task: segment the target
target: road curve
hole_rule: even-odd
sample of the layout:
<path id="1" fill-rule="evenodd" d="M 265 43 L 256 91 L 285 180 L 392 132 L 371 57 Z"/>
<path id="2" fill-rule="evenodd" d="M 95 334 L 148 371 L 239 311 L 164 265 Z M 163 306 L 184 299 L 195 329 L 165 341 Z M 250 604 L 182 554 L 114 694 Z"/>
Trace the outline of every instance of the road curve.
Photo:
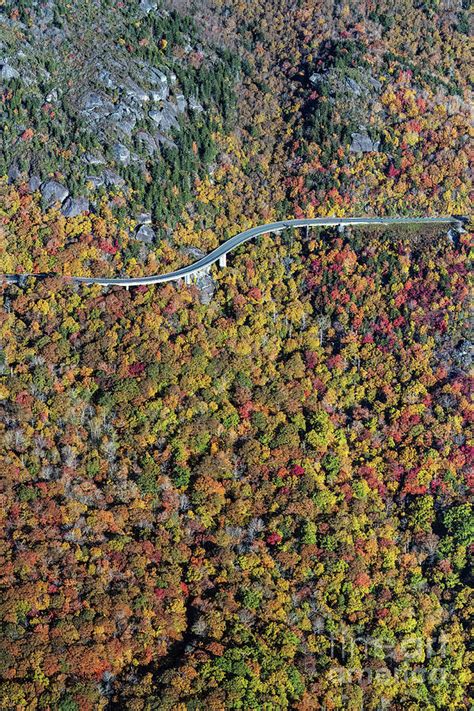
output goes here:
<path id="1" fill-rule="evenodd" d="M 81 283 L 90 285 L 95 284 L 106 286 L 123 286 L 128 287 L 161 283 L 183 279 L 187 280 L 195 274 L 216 262 L 222 257 L 240 245 L 260 235 L 280 232 L 285 229 L 305 227 L 326 227 L 360 225 L 373 225 L 450 224 L 459 226 L 463 223 L 461 218 L 453 217 L 394 218 L 366 218 L 362 217 L 346 218 L 327 218 L 299 219 L 292 219 L 267 224 L 254 227 L 237 234 L 197 261 L 187 266 L 165 274 L 132 278 L 112 278 L 65 276 L 64 278 L 77 283 Z M 22 278 L 29 277 L 44 278 L 53 274 L 9 274 L 3 276 L 9 281 L 17 281 Z"/>

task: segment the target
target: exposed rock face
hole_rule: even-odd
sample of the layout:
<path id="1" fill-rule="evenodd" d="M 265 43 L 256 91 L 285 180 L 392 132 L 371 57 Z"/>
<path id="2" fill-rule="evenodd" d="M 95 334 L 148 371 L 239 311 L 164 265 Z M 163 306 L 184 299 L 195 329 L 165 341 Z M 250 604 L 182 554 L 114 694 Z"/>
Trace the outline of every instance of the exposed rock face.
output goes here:
<path id="1" fill-rule="evenodd" d="M 362 94 L 362 89 L 360 85 L 353 79 L 349 77 L 345 81 L 347 87 L 354 95 L 359 96 Z"/>
<path id="2" fill-rule="evenodd" d="M 112 148 L 112 153 L 116 161 L 117 161 L 123 164 L 128 164 L 130 160 L 130 151 L 124 144 L 116 143 Z"/>
<path id="3" fill-rule="evenodd" d="M 38 175 L 34 175 L 30 177 L 28 185 L 29 191 L 32 192 L 38 191 L 41 185 L 41 180 Z"/>
<path id="4" fill-rule="evenodd" d="M 89 201 L 87 198 L 83 197 L 74 198 L 68 197 L 63 204 L 61 210 L 62 214 L 66 217 L 74 217 L 80 214 L 89 210 Z"/>
<path id="5" fill-rule="evenodd" d="M 196 284 L 200 292 L 199 297 L 200 302 L 206 305 L 211 302 L 215 292 L 216 288 L 215 283 L 210 274 L 206 272 L 202 272 L 197 275 L 196 280 Z"/>
<path id="6" fill-rule="evenodd" d="M 57 202 L 64 215 L 73 216 L 86 209 L 86 203 L 75 197 L 75 185 L 87 183 L 79 192 L 95 202 L 94 190 L 108 192 L 109 187 L 119 188 L 147 179 L 152 165 L 163 165 L 163 175 L 170 158 L 165 148 L 177 149 L 173 132 L 194 126 L 198 117 L 193 112 L 206 111 L 198 100 L 202 80 L 193 81 L 195 51 L 210 68 L 220 61 L 218 56 L 193 29 L 166 39 L 180 48 L 180 52 L 150 53 L 145 38 L 130 52 L 137 31 L 126 32 L 125 19 L 135 26 L 143 26 L 140 36 L 156 31 L 157 23 L 164 28 L 177 22 L 159 0 L 139 0 L 135 3 L 102 3 L 92 0 L 90 13 L 56 11 L 54 0 L 39 3 L 27 2 L 28 10 L 22 19 L 5 18 L 9 28 L 7 39 L 0 38 L 0 83 L 7 91 L 8 81 L 20 79 L 32 98 L 26 114 L 39 115 L 50 138 L 47 145 L 37 147 L 34 142 L 24 146 L 21 162 L 18 157 L 19 136 L 27 144 L 30 135 L 22 136 L 35 122 L 23 116 L 17 116 L 7 141 L 5 164 L 21 168 L 21 177 L 12 167 L 9 176 L 12 183 L 36 174 L 28 187 L 30 192 L 41 191 L 43 208 L 47 209 Z M 72 120 L 80 148 L 69 155 L 64 149 L 63 127 Z M 142 206 L 130 192 L 133 213 Z M 55 61 L 50 60 L 49 51 L 55 53 Z M 14 0 L 7 0 L 7 6 L 15 4 Z M 169 34 L 163 29 L 162 36 Z"/>
<path id="7" fill-rule="evenodd" d="M 134 100 L 138 103 L 142 103 L 146 102 L 150 100 L 150 94 L 132 81 L 129 81 L 125 88 L 126 96 Z"/>
<path id="8" fill-rule="evenodd" d="M 157 151 L 158 147 L 154 139 L 148 132 L 144 131 L 139 131 L 136 135 L 137 140 L 139 141 L 143 148 L 149 156 L 153 155 Z"/>
<path id="9" fill-rule="evenodd" d="M 158 132 L 155 136 L 155 140 L 157 144 L 161 144 L 170 148 L 177 148 L 177 144 L 173 141 L 163 134 Z"/>
<path id="10" fill-rule="evenodd" d="M 87 176 L 86 177 L 86 181 L 92 185 L 94 189 L 101 188 L 104 184 L 104 179 L 102 175 L 89 175 Z"/>
<path id="11" fill-rule="evenodd" d="M 165 101 L 169 95 L 169 91 L 168 80 L 165 74 L 156 68 L 147 66 L 148 80 L 153 86 L 152 99 L 155 101 Z"/>
<path id="12" fill-rule="evenodd" d="M 90 165 L 98 165 L 105 164 L 106 162 L 105 158 L 101 155 L 90 153 L 92 152 L 88 152 L 84 154 L 83 158 L 84 162 Z"/>
<path id="13" fill-rule="evenodd" d="M 105 170 L 102 175 L 104 184 L 109 187 L 121 187 L 125 185 L 125 180 L 121 176 L 114 172 L 110 170 Z"/>
<path id="14" fill-rule="evenodd" d="M 316 86 L 320 81 L 321 75 L 317 73 L 312 73 L 309 77 L 309 82 L 314 86 Z"/>
<path id="15" fill-rule="evenodd" d="M 21 173 L 17 165 L 14 163 L 9 167 L 8 174 L 8 182 L 11 184 L 15 183 L 20 177 Z"/>
<path id="16" fill-rule="evenodd" d="M 141 213 L 136 216 L 136 220 L 139 225 L 142 225 L 151 224 L 152 220 L 152 218 L 151 213 L 147 212 L 143 212 L 145 213 Z"/>
<path id="17" fill-rule="evenodd" d="M 373 141 L 367 133 L 351 133 L 352 142 L 350 147 L 350 151 L 355 153 L 366 152 L 377 152 L 379 149 L 380 141 Z"/>
<path id="18" fill-rule="evenodd" d="M 176 105 L 169 102 L 166 102 L 161 110 L 157 109 L 150 111 L 150 117 L 157 125 L 161 130 L 166 132 L 174 128 L 179 129 L 179 124 L 177 120 L 178 108 Z"/>
<path id="19" fill-rule="evenodd" d="M 153 229 L 149 225 L 143 224 L 139 228 L 135 233 L 135 238 L 147 244 L 151 244 L 156 240 L 156 235 Z"/>
<path id="20" fill-rule="evenodd" d="M 45 207 L 47 208 L 51 207 L 57 203 L 63 203 L 70 193 L 65 186 L 55 181 L 48 181 L 42 184 L 41 189 L 42 200 Z"/>
<path id="21" fill-rule="evenodd" d="M 152 11 L 157 9 L 158 3 L 151 0 L 140 0 L 140 10 L 142 13 L 147 15 Z"/>
<path id="22" fill-rule="evenodd" d="M 195 112 L 200 113 L 204 111 L 204 108 L 196 98 L 191 96 L 189 99 L 188 104 L 190 109 Z"/>
<path id="23" fill-rule="evenodd" d="M 0 60 L 0 78 L 4 81 L 9 81 L 13 79 L 19 78 L 20 76 L 19 72 L 13 67 L 9 64 L 8 59 L 3 59 L 5 60 Z"/>
<path id="24" fill-rule="evenodd" d="M 180 113 L 182 113 L 185 111 L 187 106 L 187 102 L 183 94 L 179 94 L 176 96 L 177 108 Z"/>
<path id="25" fill-rule="evenodd" d="M 55 103 L 58 99 L 58 91 L 56 88 L 49 92 L 46 96 L 46 102 L 51 103 Z"/>
<path id="26" fill-rule="evenodd" d="M 83 111 L 101 115 L 113 111 L 114 107 L 113 103 L 97 92 L 89 92 L 84 98 L 82 103 Z"/>
<path id="27" fill-rule="evenodd" d="M 368 81 L 373 88 L 377 91 L 380 91 L 382 88 L 382 83 L 378 80 L 371 76 L 368 76 Z"/>
<path id="28" fill-rule="evenodd" d="M 107 116 L 107 121 L 115 126 L 116 129 L 127 136 L 131 136 L 137 122 L 137 118 L 143 118 L 143 112 L 138 112 L 123 104 L 119 104 L 118 109 Z"/>

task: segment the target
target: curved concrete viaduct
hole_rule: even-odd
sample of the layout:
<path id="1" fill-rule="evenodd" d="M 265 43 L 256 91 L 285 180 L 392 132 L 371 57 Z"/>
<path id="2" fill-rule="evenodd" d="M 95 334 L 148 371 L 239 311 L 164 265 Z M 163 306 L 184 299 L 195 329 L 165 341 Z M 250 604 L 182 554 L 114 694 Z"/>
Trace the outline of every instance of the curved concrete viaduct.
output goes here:
<path id="1" fill-rule="evenodd" d="M 308 219 L 292 219 L 276 222 L 254 227 L 237 234 L 194 263 L 171 272 L 150 276 L 130 278 L 72 277 L 63 277 L 76 283 L 90 284 L 98 284 L 106 286 L 134 286 L 155 284 L 184 279 L 186 283 L 190 283 L 191 277 L 216 262 L 225 267 L 227 254 L 240 245 L 260 235 L 271 233 L 278 233 L 286 229 L 306 227 L 326 227 L 360 225 L 412 225 L 441 224 L 452 225 L 460 229 L 462 225 L 462 218 L 454 217 L 393 218 L 334 218 L 327 217 Z M 25 277 L 45 278 L 53 274 L 9 274 L 4 276 L 9 282 L 16 282 Z"/>

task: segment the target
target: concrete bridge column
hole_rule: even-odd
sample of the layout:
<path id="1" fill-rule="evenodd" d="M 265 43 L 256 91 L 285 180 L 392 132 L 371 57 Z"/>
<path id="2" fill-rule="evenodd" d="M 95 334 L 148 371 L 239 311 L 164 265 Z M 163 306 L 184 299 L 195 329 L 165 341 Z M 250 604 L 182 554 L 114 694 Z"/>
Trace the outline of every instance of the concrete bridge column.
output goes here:
<path id="1" fill-rule="evenodd" d="M 190 285 L 191 283 L 191 275 L 187 274 L 185 274 L 184 280 L 186 285 Z"/>
<path id="2" fill-rule="evenodd" d="M 227 262 L 226 259 L 227 255 L 225 254 L 224 254 L 219 257 L 219 267 L 224 268 L 227 266 Z"/>

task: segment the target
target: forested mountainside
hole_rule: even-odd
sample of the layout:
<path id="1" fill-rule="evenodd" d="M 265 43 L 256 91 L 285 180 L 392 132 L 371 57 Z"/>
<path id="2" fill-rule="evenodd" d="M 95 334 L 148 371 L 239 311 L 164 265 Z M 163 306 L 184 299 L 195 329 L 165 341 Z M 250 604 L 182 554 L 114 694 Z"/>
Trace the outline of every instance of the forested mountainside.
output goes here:
<path id="1" fill-rule="evenodd" d="M 0 240 L 0 271 L 54 271 L 81 274 L 150 274 L 162 263 L 177 265 L 190 261 L 186 248 L 206 250 L 250 225 L 288 217 L 355 214 L 466 214 L 469 210 L 469 136 L 472 131 L 469 107 L 469 10 L 453 0 L 386 2 L 244 2 L 207 0 L 203 3 L 112 2 L 101 0 L 62 1 L 4 0 L 1 33 L 2 148 L 0 194 L 5 235 Z"/>
<path id="2" fill-rule="evenodd" d="M 468 235 L 453 244 L 441 230 L 359 229 L 311 232 L 307 241 L 292 232 L 240 247 L 228 269 L 215 272 L 216 288 L 212 301 L 202 305 L 197 287 L 155 286 L 130 290 L 64 285 L 57 278 L 4 289 L 1 333 L 5 345 L 2 388 L 4 456 L 2 602 L 4 628 L 1 708 L 82 709 L 356 709 L 363 708 L 460 709 L 468 707 L 468 556 L 472 538 L 469 419 Z"/>
<path id="3" fill-rule="evenodd" d="M 443 711 L 469 708 L 472 653 L 468 649 L 472 591 L 469 569 L 473 541 L 470 281 L 472 243 L 467 219 L 462 229 L 405 227 L 293 230 L 259 238 L 231 253 L 226 270 L 213 267 L 190 286 L 180 283 L 125 289 L 71 284 L 64 275 L 135 276 L 161 273 L 185 265 L 241 230 L 277 219 L 346 215 L 467 215 L 469 210 L 470 90 L 469 6 L 460 0 L 347 1 L 137 0 L 2 0 L 0 14 L 0 273 L 49 273 L 46 279 L 0 280 L 0 588 L 0 710 L 57 711 L 345 710 Z"/>

